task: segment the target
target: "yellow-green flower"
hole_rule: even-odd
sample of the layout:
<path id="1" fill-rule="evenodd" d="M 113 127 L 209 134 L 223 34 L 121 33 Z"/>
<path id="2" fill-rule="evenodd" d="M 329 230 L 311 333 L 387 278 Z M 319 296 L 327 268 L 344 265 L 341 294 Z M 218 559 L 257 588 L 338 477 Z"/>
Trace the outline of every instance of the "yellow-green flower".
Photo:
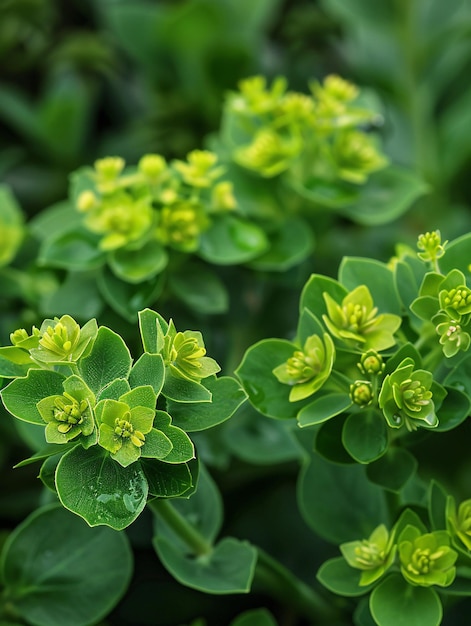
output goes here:
<path id="1" fill-rule="evenodd" d="M 285 77 L 277 77 L 273 82 L 269 90 L 267 87 L 267 82 L 265 77 L 261 76 L 253 76 L 238 82 L 239 91 L 231 100 L 231 107 L 235 112 L 247 115 L 260 116 L 266 116 L 271 114 L 278 109 L 283 96 L 286 90 L 287 83 Z"/>
<path id="2" fill-rule="evenodd" d="M 104 198 L 97 209 L 86 213 L 85 224 L 92 232 L 103 235 L 99 245 L 102 250 L 108 251 L 118 249 L 145 237 L 150 232 L 154 219 L 154 213 L 148 196 L 137 200 L 125 191 L 121 191 Z"/>
<path id="3" fill-rule="evenodd" d="M 439 342 L 442 346 L 443 352 L 446 357 L 449 358 L 457 354 L 460 350 L 467 351 L 471 342 L 471 338 L 468 332 L 465 331 L 461 322 L 455 319 L 451 319 L 447 314 L 442 312 L 437 314 L 432 321 L 436 326 L 435 328 L 437 333 L 440 337 Z"/>
<path id="4" fill-rule="evenodd" d="M 155 236 L 160 242 L 164 244 L 185 252 L 192 252 L 198 249 L 200 235 L 209 227 L 210 223 L 201 206 L 188 202 L 180 202 L 163 208 L 160 213 L 160 219 L 155 232 Z"/>
<path id="5" fill-rule="evenodd" d="M 179 376 L 199 383 L 202 379 L 207 377 L 220 371 L 220 367 L 214 359 L 206 356 L 206 350 L 202 335 L 199 331 L 193 331 L 187 330 L 183 332 L 177 332 L 172 320 L 170 320 L 167 332 L 164 338 L 164 343 L 162 354 L 165 364 L 170 367 L 171 371 Z"/>
<path id="6" fill-rule="evenodd" d="M 81 435 L 87 437 L 91 435 L 96 427 L 93 414 L 93 408 L 95 404 L 95 396 L 83 381 L 78 376 L 72 376 L 64 381 L 64 394 L 50 396 L 38 402 L 37 407 L 39 413 L 46 423 L 45 435 L 47 443 L 63 444 Z"/>
<path id="7" fill-rule="evenodd" d="M 99 445 L 111 453 L 111 457 L 124 467 L 126 467 L 140 458 L 141 454 L 141 449 L 145 442 L 145 437 L 152 429 L 155 410 L 147 406 L 130 406 L 123 400 L 119 401 L 111 399 L 107 399 L 99 402 L 96 407 L 96 414 L 99 424 Z"/>
<path id="8" fill-rule="evenodd" d="M 456 507 L 454 499 L 450 496 L 447 505 L 447 519 L 449 523 L 449 528 L 452 534 L 458 538 L 468 551 L 471 551 L 471 498 L 461 502 L 457 509 Z"/>
<path id="9" fill-rule="evenodd" d="M 437 260 L 445 254 L 445 247 L 448 242 L 441 243 L 441 234 L 439 230 L 436 230 L 419 235 L 417 243 L 417 247 L 421 252 L 417 252 L 417 256 L 424 261 L 429 261 L 435 264 Z"/>
<path id="10" fill-rule="evenodd" d="M 438 419 L 435 410 L 431 388 L 433 381 L 433 375 L 425 370 L 416 370 L 414 361 L 410 358 L 406 358 L 399 365 L 394 372 L 385 377 L 379 396 L 379 404 L 390 427 L 399 428 L 404 425 L 411 431 L 416 430 L 418 426 L 433 428 L 438 425 Z"/>
<path id="11" fill-rule="evenodd" d="M 340 549 L 346 561 L 351 567 L 362 570 L 362 572 L 359 584 L 362 586 L 370 585 L 381 577 L 390 568 L 394 561 L 396 553 L 396 546 L 394 543 L 394 531 L 390 535 L 385 525 L 381 524 L 372 533 L 368 539 L 358 540 L 345 543 L 340 545 Z"/>
<path id="12" fill-rule="evenodd" d="M 380 351 L 392 347 L 396 342 L 394 334 L 401 324 L 401 318 L 393 314 L 378 314 L 378 309 L 374 305 L 370 290 L 364 285 L 360 285 L 347 295 L 339 305 L 327 292 L 323 294 L 328 314 L 323 316 L 324 323 L 331 334 L 348 346 L 359 347 L 364 351 L 371 350 Z"/>
<path id="13" fill-rule="evenodd" d="M 446 531 L 436 531 L 424 534 L 415 526 L 407 525 L 401 533 L 398 539 L 398 548 L 400 560 L 401 571 L 405 579 L 413 585 L 426 586 L 436 585 L 443 587 L 449 586 L 454 580 L 456 573 L 455 563 L 458 555 L 450 546 L 450 534 Z"/>
<path id="14" fill-rule="evenodd" d="M 217 165 L 218 158 L 216 154 L 212 152 L 203 150 L 194 150 L 187 155 L 187 162 L 176 160 L 174 163 L 174 167 L 181 175 L 185 183 L 196 188 L 206 188 L 211 187 L 214 181 L 222 175 L 225 171 L 223 167 Z"/>
<path id="15" fill-rule="evenodd" d="M 357 365 L 361 372 L 366 375 L 375 376 L 383 374 L 385 367 L 382 357 L 374 350 L 368 350 L 361 355 L 360 361 Z"/>
<path id="16" fill-rule="evenodd" d="M 142 156 L 138 163 L 138 171 L 146 177 L 151 184 L 159 183 L 167 172 L 168 167 L 165 158 L 158 154 L 149 154 Z"/>
<path id="17" fill-rule="evenodd" d="M 94 162 L 96 186 L 100 193 L 109 193 L 114 191 L 118 186 L 117 181 L 125 166 L 125 161 L 120 157 L 105 157 Z"/>
<path id="18" fill-rule="evenodd" d="M 65 315 L 60 318 L 46 319 L 42 324 L 39 330 L 39 338 L 37 346 L 30 348 L 29 352 L 33 360 L 40 364 L 48 364 L 75 363 L 83 354 L 86 349 L 95 338 L 98 330 L 96 320 L 90 320 L 81 328 L 75 320 L 70 315 Z"/>
<path id="19" fill-rule="evenodd" d="M 284 136 L 269 128 L 264 128 L 257 132 L 251 144 L 236 149 L 234 156 L 234 160 L 242 166 L 255 171 L 261 175 L 268 178 L 273 177 L 288 169 L 292 160 L 302 151 L 302 143 L 300 138 L 296 136 Z"/>
<path id="20" fill-rule="evenodd" d="M 302 350 L 296 349 L 288 360 L 274 369 L 273 373 L 281 383 L 292 386 L 288 399 L 293 402 L 307 398 L 320 389 L 330 376 L 335 358 L 335 348 L 332 339 L 326 332 L 322 337 L 315 335 L 308 337 L 303 346 Z"/>
<path id="21" fill-rule="evenodd" d="M 336 167 L 338 176 L 344 180 L 356 184 L 361 184 L 365 183 L 369 175 L 373 172 L 383 168 L 388 164 L 387 159 L 378 151 L 373 138 L 362 132 L 354 130 L 345 130 L 336 136 L 332 149 L 332 157 Z"/>
<path id="22" fill-rule="evenodd" d="M 374 402 L 375 398 L 372 383 L 369 381 L 356 381 L 350 385 L 350 396 L 353 402 L 357 405 L 363 408 L 370 405 Z"/>

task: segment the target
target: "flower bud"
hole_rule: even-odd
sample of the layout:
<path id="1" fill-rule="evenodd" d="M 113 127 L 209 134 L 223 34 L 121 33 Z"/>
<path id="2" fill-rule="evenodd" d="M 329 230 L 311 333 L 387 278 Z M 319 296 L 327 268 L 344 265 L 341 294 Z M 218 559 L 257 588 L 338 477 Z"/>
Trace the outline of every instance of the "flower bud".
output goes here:
<path id="1" fill-rule="evenodd" d="M 373 387 L 371 382 L 367 381 L 356 381 L 350 385 L 350 395 L 353 402 L 362 408 L 372 404 L 374 400 Z"/>

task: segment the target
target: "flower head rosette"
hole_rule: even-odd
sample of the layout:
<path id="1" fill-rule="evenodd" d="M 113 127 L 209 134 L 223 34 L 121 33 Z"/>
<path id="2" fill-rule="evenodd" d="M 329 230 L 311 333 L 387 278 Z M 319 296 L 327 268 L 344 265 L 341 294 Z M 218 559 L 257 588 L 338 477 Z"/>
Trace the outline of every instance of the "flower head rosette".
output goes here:
<path id="1" fill-rule="evenodd" d="M 435 325 L 436 332 L 440 337 L 439 342 L 442 346 L 444 356 L 450 358 L 456 354 L 461 350 L 465 352 L 469 347 L 471 342 L 471 338 L 468 332 L 463 329 L 463 324 L 460 320 L 452 319 L 445 312 L 439 312 L 432 320 Z"/>
<path id="2" fill-rule="evenodd" d="M 398 539 L 398 548 L 401 571 L 405 579 L 413 585 L 424 586 L 430 586 L 435 585 L 447 588 L 453 581 L 456 573 L 455 563 L 458 556 L 457 552 L 450 547 L 450 536 L 448 532 L 439 530 L 429 533 L 422 534 L 418 528 L 409 524 L 401 532 Z"/>
<path id="3" fill-rule="evenodd" d="M 202 150 L 193 150 L 187 156 L 187 162 L 178 160 L 174 161 L 174 167 L 180 174 L 184 182 L 190 186 L 198 188 L 207 188 L 212 186 L 215 180 L 219 178 L 224 173 L 225 168 L 221 166 L 217 166 L 217 162 L 218 158 L 216 154 L 210 151 Z"/>
<path id="4" fill-rule="evenodd" d="M 155 412 L 155 404 L 156 398 L 151 388 L 138 388 L 123 395 L 117 400 L 109 399 L 101 400 L 96 406 L 95 412 L 99 427 L 99 445 L 111 452 L 111 457 L 124 467 L 126 467 L 140 458 L 142 449 L 146 441 L 146 435 L 152 431 Z M 140 393 L 140 389 L 145 389 L 148 393 Z M 142 401 L 146 404 L 137 404 Z"/>
<path id="5" fill-rule="evenodd" d="M 295 350 L 292 356 L 285 362 L 274 369 L 273 373 L 281 383 L 292 386 L 288 399 L 293 402 L 307 398 L 320 389 L 330 376 L 335 358 L 335 349 L 332 338 L 325 332 L 322 338 L 318 335 L 312 335 L 307 338 L 302 350 Z"/>
<path id="6" fill-rule="evenodd" d="M 65 315 L 60 318 L 46 319 L 42 324 L 39 330 L 39 338 L 37 346 L 30 349 L 29 351 L 32 358 L 35 362 L 43 365 L 47 365 L 76 363 L 84 354 L 94 341 L 98 330 L 96 320 L 92 319 L 82 327 L 69 315 Z"/>
<path id="7" fill-rule="evenodd" d="M 383 168 L 387 165 L 387 159 L 379 153 L 372 138 L 360 131 L 346 130 L 336 137 L 332 147 L 332 158 L 335 164 L 339 178 L 351 183 L 358 184 L 362 184 L 366 182 L 369 175 L 373 172 Z"/>
<path id="8" fill-rule="evenodd" d="M 95 431 L 95 423 L 93 413 L 93 408 L 95 404 L 95 395 L 78 376 L 71 376 L 63 382 L 64 391 L 62 395 L 49 396 L 38 402 L 37 407 L 39 413 L 46 423 L 45 435 L 47 443 L 63 444 L 80 436 L 87 438 L 82 441 L 85 448 L 96 443 L 96 436 L 90 437 Z"/>
<path id="9" fill-rule="evenodd" d="M 396 553 L 396 546 L 394 543 L 394 530 L 390 535 L 384 523 L 375 529 L 367 540 L 366 539 L 348 542 L 340 545 L 340 549 L 346 561 L 351 567 L 362 570 L 362 572 L 359 584 L 363 586 L 369 585 L 376 581 L 390 568 L 394 561 Z"/>
<path id="10" fill-rule="evenodd" d="M 188 202 L 179 202 L 170 206 L 164 206 L 161 211 L 158 224 L 155 233 L 157 240 L 163 244 L 184 252 L 193 252 L 198 249 L 200 236 L 210 226 L 210 222 L 201 205 L 186 201 Z"/>
<path id="11" fill-rule="evenodd" d="M 439 301 L 441 309 L 445 311 L 451 319 L 461 320 L 463 316 L 468 316 L 471 312 L 471 290 L 465 285 L 464 285 L 447 290 L 441 290 L 439 294 Z"/>
<path id="12" fill-rule="evenodd" d="M 154 212 L 151 205 L 150 197 L 136 198 L 124 191 L 120 191 L 106 197 L 94 207 L 86 212 L 85 224 L 89 230 L 103 236 L 99 244 L 100 249 L 106 251 L 115 250 L 134 243 L 144 238 L 151 230 L 154 218 Z"/>
<path id="13" fill-rule="evenodd" d="M 392 347 L 396 342 L 394 334 L 400 326 L 402 320 L 399 316 L 387 313 L 378 315 L 378 309 L 374 305 L 370 290 L 364 285 L 360 285 L 346 295 L 340 305 L 327 292 L 323 294 L 327 310 L 327 315 L 323 315 L 323 320 L 327 328 L 332 335 L 346 345 L 355 348 L 360 347 L 363 351 L 372 350 L 380 351 Z"/>
<path id="14" fill-rule="evenodd" d="M 165 363 L 170 369 L 171 373 L 175 376 L 199 383 L 202 379 L 215 374 L 220 371 L 220 367 L 214 359 L 206 356 L 206 351 L 202 334 L 198 331 L 187 330 L 183 332 L 177 332 L 172 320 L 169 320 L 168 329 L 164 339 L 164 343 L 162 354 Z"/>
<path id="15" fill-rule="evenodd" d="M 458 545 L 464 545 L 467 551 L 471 551 L 471 499 L 462 501 L 457 508 L 453 497 L 449 496 L 447 504 L 447 519 L 449 530 L 453 537 L 459 539 Z"/>
<path id="16" fill-rule="evenodd" d="M 387 375 L 383 382 L 379 396 L 379 404 L 390 427 L 399 428 L 404 425 L 411 431 L 420 426 L 427 428 L 435 428 L 438 424 L 438 418 L 435 412 L 432 389 L 433 377 L 432 373 L 422 369 L 415 370 L 415 364 L 412 358 L 407 358 L 402 361 L 394 372 Z"/>

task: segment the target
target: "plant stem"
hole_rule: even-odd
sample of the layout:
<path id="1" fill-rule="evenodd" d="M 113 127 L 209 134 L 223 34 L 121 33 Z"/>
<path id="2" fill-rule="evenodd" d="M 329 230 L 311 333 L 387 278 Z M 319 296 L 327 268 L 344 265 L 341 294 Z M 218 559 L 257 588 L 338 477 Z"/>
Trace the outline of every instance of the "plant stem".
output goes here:
<path id="1" fill-rule="evenodd" d="M 257 547 L 258 555 L 253 585 L 256 591 L 263 591 L 288 606 L 294 609 L 300 614 L 318 624 L 320 619 L 325 624 L 339 624 L 340 612 L 334 605 L 297 577 L 280 563 L 261 549 Z"/>
<path id="2" fill-rule="evenodd" d="M 255 590 L 266 593 L 277 600 L 294 609 L 300 614 L 317 623 L 320 618 L 326 623 L 338 623 L 339 613 L 330 603 L 281 564 L 258 547 L 258 557 L 254 577 L 253 586 Z M 163 519 L 197 556 L 208 555 L 213 549 L 211 544 L 203 537 L 199 531 L 186 520 L 168 500 L 157 498 L 147 503 L 151 510 Z"/>
<path id="3" fill-rule="evenodd" d="M 171 504 L 167 499 L 162 499 L 158 498 L 149 502 L 148 505 L 152 511 L 161 517 L 171 528 L 188 546 L 193 551 L 195 555 L 200 556 L 209 554 L 212 550 L 212 545 L 202 536 L 200 532 L 185 519 Z"/>

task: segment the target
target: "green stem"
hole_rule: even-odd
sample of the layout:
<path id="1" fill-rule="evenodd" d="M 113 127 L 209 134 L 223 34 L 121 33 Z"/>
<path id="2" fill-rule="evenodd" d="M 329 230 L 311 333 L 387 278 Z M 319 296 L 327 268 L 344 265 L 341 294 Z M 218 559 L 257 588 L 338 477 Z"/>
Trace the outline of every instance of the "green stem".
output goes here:
<path id="1" fill-rule="evenodd" d="M 197 556 L 208 555 L 212 550 L 212 545 L 202 536 L 200 532 L 185 519 L 171 504 L 167 499 L 161 499 L 157 498 L 149 502 L 148 505 L 152 511 L 162 518 L 172 529 L 188 546 Z"/>
<path id="2" fill-rule="evenodd" d="M 258 555 L 253 584 L 254 591 L 264 591 L 274 598 L 297 611 L 297 613 L 307 618 L 317 625 L 321 619 L 324 624 L 339 624 L 340 612 L 334 605 L 297 577 L 280 563 L 261 549 L 257 547 Z"/>
<path id="3" fill-rule="evenodd" d="M 294 609 L 300 614 L 317 623 L 320 618 L 326 623 L 338 623 L 339 613 L 327 600 L 293 574 L 280 563 L 258 548 L 258 555 L 253 584 L 255 591 L 265 592 L 277 600 Z M 199 556 L 210 554 L 212 550 L 212 546 L 195 527 L 190 524 L 172 505 L 167 499 L 156 498 L 148 503 L 149 508 L 157 515 L 161 517 L 195 554 Z"/>

